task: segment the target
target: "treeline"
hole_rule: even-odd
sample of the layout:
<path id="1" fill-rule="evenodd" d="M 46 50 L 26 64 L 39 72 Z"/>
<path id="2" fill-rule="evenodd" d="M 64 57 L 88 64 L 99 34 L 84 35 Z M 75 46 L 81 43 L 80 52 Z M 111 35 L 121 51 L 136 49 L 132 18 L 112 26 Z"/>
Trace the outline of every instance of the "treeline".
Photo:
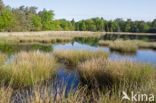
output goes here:
<path id="1" fill-rule="evenodd" d="M 12 8 L 8 6 L 5 6 L 3 2 L 0 0 L 0 30 L 1 32 L 6 31 L 10 32 L 13 31 L 43 31 L 50 30 L 63 31 L 61 30 L 70 31 L 97 31 L 116 32 L 141 32 L 156 33 L 156 19 L 151 22 L 139 21 L 133 21 L 130 19 L 126 20 L 120 19 L 120 18 L 113 21 L 104 20 L 103 18 L 95 18 L 84 20 L 82 20 L 77 22 L 76 23 L 74 19 L 70 21 L 64 19 L 54 20 L 54 13 L 53 11 L 44 9 L 44 10 L 37 12 L 37 8 L 35 7 L 28 7 L 22 6 L 18 8 Z"/>

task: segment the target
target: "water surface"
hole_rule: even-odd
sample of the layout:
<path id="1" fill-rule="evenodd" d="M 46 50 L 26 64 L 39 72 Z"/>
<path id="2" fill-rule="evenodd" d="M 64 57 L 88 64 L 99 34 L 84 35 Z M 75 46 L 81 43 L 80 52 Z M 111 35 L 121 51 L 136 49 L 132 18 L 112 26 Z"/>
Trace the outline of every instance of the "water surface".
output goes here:
<path id="1" fill-rule="evenodd" d="M 54 50 L 94 50 L 92 51 L 98 50 L 102 50 L 108 52 L 110 54 L 109 58 L 112 59 L 119 60 L 124 59 L 128 59 L 134 61 L 143 63 L 150 64 L 154 66 L 156 66 L 156 51 L 155 51 L 148 49 L 141 49 L 137 50 L 136 54 L 131 55 L 127 54 L 126 56 L 126 54 L 122 54 L 115 52 L 111 52 L 109 48 L 108 47 L 92 46 L 85 44 L 83 44 L 76 42 L 72 43 L 64 44 L 57 45 L 54 45 L 52 46 Z"/>

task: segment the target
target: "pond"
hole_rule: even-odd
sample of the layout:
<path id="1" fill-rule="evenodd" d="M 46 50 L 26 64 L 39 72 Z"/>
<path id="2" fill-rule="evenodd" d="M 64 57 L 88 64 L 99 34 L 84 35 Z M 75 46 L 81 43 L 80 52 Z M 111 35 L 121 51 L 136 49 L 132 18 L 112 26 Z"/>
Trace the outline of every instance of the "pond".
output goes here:
<path id="1" fill-rule="evenodd" d="M 92 51 L 98 50 L 102 50 L 108 52 L 110 54 L 109 58 L 115 60 L 127 59 L 130 60 L 140 62 L 140 63 L 151 64 L 151 65 L 156 67 L 156 51 L 151 50 L 147 49 L 142 49 L 136 50 L 138 51 L 134 54 L 121 54 L 117 52 L 111 52 L 109 48 L 108 47 L 92 46 L 86 44 L 82 44 L 78 42 L 75 42 L 71 43 L 57 45 L 53 45 L 52 48 L 55 50 L 66 50 L 70 49 L 71 50 L 94 50 Z M 65 68 L 61 68 L 59 72 L 58 73 L 59 80 L 62 80 L 68 84 L 64 85 L 67 86 L 67 90 L 65 91 L 69 91 L 69 87 L 71 90 L 71 85 L 74 85 L 74 90 L 78 84 L 79 80 L 80 82 L 79 77 L 77 73 L 69 72 L 65 72 L 66 70 Z"/>
<path id="2" fill-rule="evenodd" d="M 54 50 L 70 49 L 79 50 L 94 50 L 92 51 L 99 50 L 103 50 L 109 53 L 110 54 L 109 58 L 112 59 L 130 59 L 130 60 L 139 62 L 154 65 L 152 66 L 156 66 L 156 51 L 155 51 L 148 49 L 142 49 L 136 50 L 138 51 L 134 54 L 121 54 L 117 52 L 115 52 L 109 51 L 111 50 L 107 47 L 93 46 L 91 46 L 86 44 L 82 44 L 77 42 L 75 42 L 71 43 L 58 45 L 54 45 L 52 46 Z"/>
<path id="3" fill-rule="evenodd" d="M 130 60 L 147 64 L 150 64 L 156 67 L 156 51 L 151 50 L 147 49 L 140 49 L 134 54 L 122 54 L 117 52 L 113 52 L 107 47 L 103 47 L 95 45 L 92 46 L 84 43 L 84 44 L 77 42 L 71 42 L 73 43 L 61 44 L 53 45 L 49 46 L 43 47 L 42 48 L 46 48 L 47 51 L 47 47 L 49 51 L 56 50 L 64 50 L 68 49 L 73 50 L 92 50 L 90 51 L 102 50 L 109 53 L 110 54 L 109 59 L 117 60 L 126 59 Z M 71 87 L 74 91 L 76 89 L 80 81 L 79 78 L 79 74 L 75 71 L 73 71 L 72 67 L 63 66 L 61 65 L 58 72 L 56 76 L 55 88 L 59 88 L 66 87 L 65 93 L 67 94 L 70 91 Z M 11 63 L 16 57 L 13 53 L 7 61 L 7 63 Z M 41 50 L 39 49 L 42 47 L 36 45 L 32 47 L 40 47 L 40 48 L 34 49 L 37 50 Z M 30 50 L 25 50 L 28 51 Z M 30 49 L 32 49 L 31 47 Z"/>
<path id="4" fill-rule="evenodd" d="M 71 43 L 61 44 L 46 46 L 47 47 L 43 46 L 35 45 L 25 47 L 23 46 L 21 47 L 25 49 L 20 49 L 19 47 L 18 51 L 13 51 L 15 52 L 11 53 L 10 57 L 7 61 L 7 63 L 10 63 L 14 61 L 16 57 L 16 53 L 22 50 L 23 51 L 28 51 L 34 49 L 32 50 L 43 51 L 41 50 L 48 52 L 54 50 L 64 50 L 68 49 L 73 50 L 92 50 L 90 51 L 102 50 L 109 53 L 110 54 L 109 59 L 115 60 L 128 59 L 133 61 L 154 65 L 152 66 L 156 67 L 156 51 L 155 51 L 148 49 L 140 49 L 134 54 L 122 54 L 117 52 L 113 52 L 108 48 L 110 47 L 103 47 L 96 45 L 91 45 L 83 43 L 77 42 L 73 42 Z M 72 68 L 74 67 L 69 67 L 62 64 L 61 64 L 58 71 L 56 75 L 56 79 L 55 80 L 52 84 L 53 88 L 55 92 L 64 91 L 67 98 L 69 91 L 76 91 L 80 82 L 80 80 L 79 75 L 77 71 Z M 65 87 L 65 90 L 61 90 L 61 89 Z M 54 86 L 53 84 L 54 82 Z M 45 49 L 47 50 L 44 50 Z"/>

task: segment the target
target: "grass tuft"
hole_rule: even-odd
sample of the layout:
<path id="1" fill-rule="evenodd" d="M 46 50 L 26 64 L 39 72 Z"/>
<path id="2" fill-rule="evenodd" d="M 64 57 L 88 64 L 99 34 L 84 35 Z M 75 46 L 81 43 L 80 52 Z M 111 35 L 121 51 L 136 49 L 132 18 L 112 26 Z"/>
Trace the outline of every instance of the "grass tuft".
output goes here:
<path id="1" fill-rule="evenodd" d="M 110 44 L 110 49 L 113 51 L 117 51 L 123 53 L 135 53 L 137 51 L 138 47 L 136 44 L 131 41 L 125 41 L 117 40 L 119 41 L 115 41 Z"/>
<path id="2" fill-rule="evenodd" d="M 101 46 L 108 46 L 114 41 L 106 40 L 101 40 L 97 43 Z"/>
<path id="3" fill-rule="evenodd" d="M 144 64 L 138 63 L 132 61 L 126 60 L 109 60 L 101 58 L 97 58 L 99 59 L 93 59 L 80 64 L 79 67 L 80 76 L 83 82 L 88 84 L 93 85 L 97 84 L 98 87 L 99 85 L 105 87 L 105 86 L 110 87 L 115 86 L 113 85 L 117 86 L 121 83 L 123 84 L 127 84 L 127 86 L 131 86 L 135 85 L 136 87 L 138 86 L 147 84 L 150 81 L 154 81 L 156 72 L 153 68 L 152 66 Z M 91 84 L 92 83 L 94 84 Z"/>
<path id="4" fill-rule="evenodd" d="M 8 85 L 8 84 L 15 88 L 19 88 L 24 87 L 31 86 L 36 83 L 40 81 L 48 79 L 54 77 L 55 74 L 57 70 L 57 64 L 54 57 L 50 56 L 47 56 L 49 55 L 45 53 L 33 52 L 22 52 L 18 53 L 16 58 L 13 62 L 13 63 L 2 66 L 4 67 L 0 69 L 0 81 L 1 85 L 3 83 Z"/>
<path id="5" fill-rule="evenodd" d="M 85 62 L 83 61 L 89 60 L 95 58 L 99 58 L 99 57 L 103 58 L 107 58 L 108 56 L 108 54 L 103 51 L 100 50 L 96 51 L 82 50 L 56 50 L 55 49 L 54 54 L 58 59 L 59 61 L 63 61 L 65 64 L 70 65 L 76 66 L 77 65 L 80 63 Z"/>

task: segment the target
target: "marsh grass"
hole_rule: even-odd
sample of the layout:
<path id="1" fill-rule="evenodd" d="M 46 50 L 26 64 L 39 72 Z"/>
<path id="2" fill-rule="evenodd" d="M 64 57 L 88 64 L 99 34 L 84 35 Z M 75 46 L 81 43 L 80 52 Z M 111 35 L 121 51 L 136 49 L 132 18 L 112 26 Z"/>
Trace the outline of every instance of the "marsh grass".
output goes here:
<path id="1" fill-rule="evenodd" d="M 106 40 L 101 40 L 97 43 L 101 46 L 108 46 L 114 41 Z"/>
<path id="2" fill-rule="evenodd" d="M 129 87 L 127 86 L 134 87 L 138 87 L 142 85 L 148 84 L 148 81 L 155 81 L 155 78 L 156 72 L 153 68 L 152 66 L 140 63 L 133 62 L 128 60 L 109 60 L 101 58 L 97 58 L 99 59 L 92 59 L 80 64 L 79 66 L 79 70 L 80 76 L 83 82 L 92 86 L 97 86 L 95 85 L 102 87 L 100 86 L 105 87 L 112 88 L 112 86 L 119 86 L 119 84 L 126 84 L 128 89 Z"/>
<path id="3" fill-rule="evenodd" d="M 46 37 L 19 37 L 17 40 L 21 43 L 37 43 L 50 44 L 52 43 L 53 44 L 57 43 L 70 42 L 72 41 L 72 38 L 68 37 L 48 37 L 44 36 Z"/>
<path id="4" fill-rule="evenodd" d="M 59 43 L 63 43 L 70 42 L 76 37 L 99 37 L 104 33 L 96 32 L 87 32 L 71 31 L 45 31 L 43 32 L 16 32 L 6 33 L 2 33 L 0 39 L 4 44 L 4 42 L 21 43 L 41 43 L 48 44 L 53 43 L 51 44 Z"/>
<path id="5" fill-rule="evenodd" d="M 156 50 L 156 42 L 139 42 L 138 45 L 139 48 L 148 49 L 152 49 Z"/>
<path id="6" fill-rule="evenodd" d="M 83 62 L 87 60 L 89 60 L 95 58 L 99 58 L 99 57 L 103 58 L 107 58 L 108 56 L 109 55 L 105 52 L 100 50 L 95 51 L 85 50 L 56 50 L 53 52 L 56 57 L 57 57 L 59 61 L 61 61 L 66 64 L 68 65 L 72 65 L 74 66 L 78 65 L 78 64 Z"/>
<path id="7" fill-rule="evenodd" d="M 151 49 L 156 50 L 156 42 L 149 42 L 138 40 L 120 40 L 122 39 L 113 41 L 107 40 L 101 40 L 97 43 L 101 46 L 106 46 L 111 47 L 109 48 L 113 51 L 115 51 L 123 53 L 134 53 L 138 50 L 136 49 Z"/>
<path id="8" fill-rule="evenodd" d="M 54 77 L 57 70 L 57 64 L 54 57 L 50 56 L 47 56 L 49 55 L 45 53 L 33 52 L 22 52 L 18 53 L 15 60 L 10 64 L 8 64 L 4 66 L 0 69 L 0 83 L 3 84 L 9 85 L 14 88 L 20 88 L 30 86 L 32 86 L 38 82 L 44 80 L 49 79 Z"/>
<path id="9" fill-rule="evenodd" d="M 135 53 L 137 51 L 138 47 L 136 44 L 131 41 L 127 41 L 129 40 L 125 41 L 120 40 L 112 42 L 109 46 L 112 51 L 116 51 L 124 53 L 128 52 L 126 53 Z"/>
<path id="10" fill-rule="evenodd" d="M 123 95 L 122 96 L 122 91 L 124 91 L 128 93 L 128 95 L 131 95 L 127 92 L 129 91 L 133 91 L 135 90 L 140 92 L 141 93 L 148 93 L 146 94 L 155 93 L 148 90 L 153 90 L 151 89 L 153 85 L 149 84 L 149 86 L 143 86 L 139 88 L 130 88 L 130 90 L 129 90 L 126 88 L 115 88 L 111 90 L 106 89 L 108 90 L 99 91 L 99 89 L 89 90 L 91 91 L 89 95 L 88 92 L 88 88 L 86 87 L 80 87 L 74 92 L 70 92 L 68 95 L 68 97 L 65 97 L 63 93 L 59 94 L 60 96 L 56 98 L 55 94 L 54 94 L 50 91 L 53 91 L 48 87 L 40 87 L 38 86 L 31 89 L 31 95 L 28 94 L 22 95 L 20 91 L 16 91 L 16 93 L 11 88 L 7 88 L 1 87 L 0 90 L 0 103 L 14 103 L 14 101 L 20 102 L 21 101 L 25 103 L 133 103 L 135 102 L 127 101 L 123 101 L 121 100 Z M 17 98 L 13 98 L 14 95 L 16 95 L 16 97 Z M 145 103 L 143 102 L 137 102 L 140 103 Z M 152 103 L 150 102 L 144 102 L 147 103 Z M 155 89 L 156 91 L 156 88 L 154 88 Z M 156 102 L 151 102 L 154 103 Z M 15 94 L 19 94 L 17 95 Z M 97 91 L 99 92 L 96 92 Z"/>

